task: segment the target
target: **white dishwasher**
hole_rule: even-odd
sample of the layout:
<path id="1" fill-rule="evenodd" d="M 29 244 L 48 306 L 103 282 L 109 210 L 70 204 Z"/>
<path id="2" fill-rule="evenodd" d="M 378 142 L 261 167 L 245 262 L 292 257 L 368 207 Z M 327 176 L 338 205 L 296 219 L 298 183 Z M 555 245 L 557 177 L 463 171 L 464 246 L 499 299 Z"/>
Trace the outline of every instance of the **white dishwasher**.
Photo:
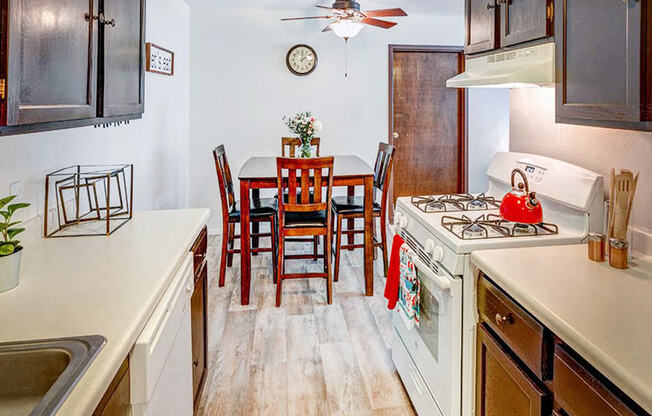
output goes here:
<path id="1" fill-rule="evenodd" d="M 130 354 L 130 381 L 132 416 L 191 416 L 193 412 L 191 329 L 190 302 L 194 287 L 192 254 L 189 252 L 136 342 Z"/>

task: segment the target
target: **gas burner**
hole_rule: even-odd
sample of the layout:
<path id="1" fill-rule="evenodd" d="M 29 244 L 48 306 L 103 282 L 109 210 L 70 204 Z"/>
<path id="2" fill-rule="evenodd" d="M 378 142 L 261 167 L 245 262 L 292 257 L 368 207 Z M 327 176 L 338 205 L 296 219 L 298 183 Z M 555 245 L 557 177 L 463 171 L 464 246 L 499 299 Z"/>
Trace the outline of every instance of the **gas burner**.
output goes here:
<path id="1" fill-rule="evenodd" d="M 493 197 L 487 196 L 483 193 L 476 196 L 469 194 L 463 194 L 443 195 L 437 196 L 433 195 L 429 196 L 412 196 L 411 203 L 425 213 L 450 212 L 457 212 L 496 209 L 500 207 L 500 202 Z"/>
<path id="2" fill-rule="evenodd" d="M 464 214 L 460 217 L 446 216 L 442 217 L 441 222 L 442 226 L 459 238 L 465 240 L 470 240 L 513 237 L 532 236 L 541 236 L 558 234 L 558 229 L 557 225 L 548 223 L 532 224 L 522 224 L 509 222 L 494 214 L 484 214 L 473 220 Z"/>

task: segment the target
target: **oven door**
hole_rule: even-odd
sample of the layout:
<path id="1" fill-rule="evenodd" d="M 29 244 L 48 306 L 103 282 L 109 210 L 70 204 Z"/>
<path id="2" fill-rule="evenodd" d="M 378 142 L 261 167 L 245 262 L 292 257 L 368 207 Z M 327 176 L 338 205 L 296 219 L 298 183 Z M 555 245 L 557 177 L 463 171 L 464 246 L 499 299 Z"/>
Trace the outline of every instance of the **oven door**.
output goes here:
<path id="1" fill-rule="evenodd" d="M 420 321 L 419 326 L 414 325 L 411 329 L 406 326 L 399 307 L 393 315 L 393 325 L 436 402 L 440 412 L 446 416 L 459 416 L 461 412 L 461 393 L 462 285 L 461 279 L 453 277 L 439 264 L 428 261 L 425 252 L 411 238 L 408 244 L 415 253 L 414 260 L 420 282 Z"/>

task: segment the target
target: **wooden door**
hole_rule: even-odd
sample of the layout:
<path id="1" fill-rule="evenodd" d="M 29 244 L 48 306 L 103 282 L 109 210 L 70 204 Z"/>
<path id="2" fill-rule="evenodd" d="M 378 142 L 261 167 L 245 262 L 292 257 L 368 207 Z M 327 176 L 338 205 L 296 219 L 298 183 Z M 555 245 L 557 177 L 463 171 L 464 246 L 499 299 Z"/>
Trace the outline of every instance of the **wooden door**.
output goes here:
<path id="1" fill-rule="evenodd" d="M 0 47 L 0 77 L 6 80 L 6 99 L 1 102 L 1 116 L 0 124 L 12 126 L 55 121 L 90 118 L 96 117 L 96 90 L 97 24 L 84 16 L 96 14 L 96 5 L 93 0 L 9 0 L 1 2 L 2 27 L 2 43 Z"/>
<path id="2" fill-rule="evenodd" d="M 103 47 L 103 60 L 102 65 L 104 72 L 101 80 L 102 96 L 101 111 L 103 116 L 116 116 L 142 113 L 144 109 L 145 33 L 145 0 L 104 0 L 103 9 L 105 17 L 108 21 L 115 20 L 115 25 L 105 24 L 100 29 L 100 42 Z"/>
<path id="3" fill-rule="evenodd" d="M 208 270 L 207 263 L 204 262 L 198 278 L 196 281 L 193 295 L 191 299 L 191 316 L 193 381 L 193 394 L 195 406 L 198 404 L 199 397 L 207 365 L 207 330 L 206 326 L 207 320 L 207 305 L 206 298 L 207 290 Z"/>
<path id="4" fill-rule="evenodd" d="M 510 352 L 495 339 L 481 323 L 478 327 L 478 344 L 476 378 L 476 416 L 538 416 L 551 414 L 551 397 L 534 381 L 519 366 L 510 356 Z"/>
<path id="5" fill-rule="evenodd" d="M 553 12 L 551 0 L 505 0 L 500 3 L 501 20 L 500 18 L 501 37 L 500 46 L 504 47 L 545 37 L 551 36 Z"/>
<path id="6" fill-rule="evenodd" d="M 498 17 L 496 0 L 466 0 L 465 7 L 465 45 L 464 49 L 466 54 L 470 54 L 492 50 L 498 47 L 497 41 L 498 41 L 497 31 Z"/>
<path id="7" fill-rule="evenodd" d="M 465 110 L 465 89 L 446 88 L 446 80 L 464 71 L 464 56 L 461 48 L 415 48 L 390 45 L 390 135 L 392 144 L 396 147 L 392 180 L 393 201 L 402 196 L 464 192 L 466 188 Z"/>
<path id="8" fill-rule="evenodd" d="M 640 100 L 641 78 L 640 62 L 641 44 L 641 2 L 633 1 L 591 0 L 555 0 L 555 32 L 557 77 L 556 92 L 556 116 L 559 122 L 565 119 L 577 119 L 607 121 L 640 121 Z"/>

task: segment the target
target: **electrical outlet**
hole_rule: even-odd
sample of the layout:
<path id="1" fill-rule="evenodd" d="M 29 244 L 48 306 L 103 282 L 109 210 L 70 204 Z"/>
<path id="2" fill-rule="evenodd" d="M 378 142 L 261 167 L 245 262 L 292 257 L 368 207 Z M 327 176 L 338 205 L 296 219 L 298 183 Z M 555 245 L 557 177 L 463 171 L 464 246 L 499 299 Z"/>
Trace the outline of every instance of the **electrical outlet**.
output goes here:
<path id="1" fill-rule="evenodd" d="M 9 190 L 9 194 L 11 195 L 15 195 L 17 200 L 21 200 L 23 196 L 24 189 L 24 185 L 22 181 L 19 180 L 10 184 Z"/>

